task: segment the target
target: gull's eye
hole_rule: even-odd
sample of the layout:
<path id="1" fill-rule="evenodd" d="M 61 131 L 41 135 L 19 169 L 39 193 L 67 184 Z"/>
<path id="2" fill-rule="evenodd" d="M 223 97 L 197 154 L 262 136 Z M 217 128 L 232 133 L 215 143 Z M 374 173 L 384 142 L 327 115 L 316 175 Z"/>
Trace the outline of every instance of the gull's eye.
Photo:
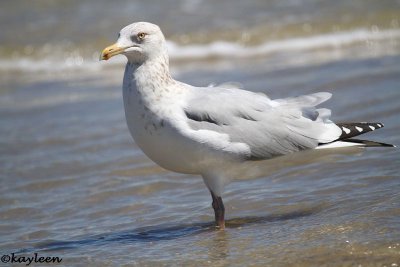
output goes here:
<path id="1" fill-rule="evenodd" d="M 137 38 L 140 40 L 142 40 L 146 37 L 146 33 L 142 32 L 141 32 L 137 34 Z"/>

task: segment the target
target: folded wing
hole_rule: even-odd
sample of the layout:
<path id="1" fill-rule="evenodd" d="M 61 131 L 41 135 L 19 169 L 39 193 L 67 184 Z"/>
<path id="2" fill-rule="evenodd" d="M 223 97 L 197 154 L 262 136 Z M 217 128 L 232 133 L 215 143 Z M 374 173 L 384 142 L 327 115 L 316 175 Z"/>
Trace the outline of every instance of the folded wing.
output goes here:
<path id="1" fill-rule="evenodd" d="M 212 87 L 214 88 L 194 88 L 193 92 L 184 109 L 187 123 L 191 131 L 198 132 L 194 135 L 198 142 L 208 144 L 210 148 L 218 146 L 218 149 L 249 160 L 261 160 L 298 151 L 317 147 L 319 143 L 328 143 L 338 139 L 342 132 L 340 128 L 329 120 L 330 113 L 329 109 L 316 109 L 315 106 L 329 99 L 332 95 L 328 93 L 319 93 L 292 98 L 272 100 L 265 95 L 233 88 Z"/>

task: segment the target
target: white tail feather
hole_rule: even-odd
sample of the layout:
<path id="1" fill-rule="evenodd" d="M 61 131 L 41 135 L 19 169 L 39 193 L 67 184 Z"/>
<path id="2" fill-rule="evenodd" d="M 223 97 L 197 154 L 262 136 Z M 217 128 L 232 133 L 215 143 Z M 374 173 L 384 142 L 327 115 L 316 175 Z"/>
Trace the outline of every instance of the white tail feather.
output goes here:
<path id="1" fill-rule="evenodd" d="M 359 143 L 345 142 L 341 141 L 337 141 L 332 143 L 321 145 L 315 148 L 316 149 L 328 149 L 335 148 L 352 147 L 363 147 L 366 145 Z"/>

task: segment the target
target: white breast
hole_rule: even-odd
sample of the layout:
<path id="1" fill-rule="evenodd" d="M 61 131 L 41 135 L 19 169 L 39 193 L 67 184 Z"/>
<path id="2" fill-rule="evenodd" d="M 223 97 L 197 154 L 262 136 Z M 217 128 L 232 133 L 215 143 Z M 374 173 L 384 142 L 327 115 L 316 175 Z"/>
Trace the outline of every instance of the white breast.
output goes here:
<path id="1" fill-rule="evenodd" d="M 134 83 L 124 83 L 123 96 L 127 124 L 131 134 L 136 143 L 148 157 L 162 167 L 177 172 L 194 174 L 199 173 L 198 167 L 192 163 L 198 162 L 196 152 L 190 141 L 180 134 L 179 130 L 176 126 L 176 121 L 171 120 L 172 116 L 175 120 L 180 117 L 179 99 L 174 99 L 174 103 L 169 103 L 168 97 L 157 99 L 147 99 L 153 97 L 148 95 L 144 96 L 138 92 Z"/>

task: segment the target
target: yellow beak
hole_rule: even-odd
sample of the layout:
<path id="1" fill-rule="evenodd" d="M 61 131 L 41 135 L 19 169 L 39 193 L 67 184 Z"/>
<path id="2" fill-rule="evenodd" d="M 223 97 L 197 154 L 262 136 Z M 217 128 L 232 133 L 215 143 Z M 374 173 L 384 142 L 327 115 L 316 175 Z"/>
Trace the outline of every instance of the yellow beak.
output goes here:
<path id="1" fill-rule="evenodd" d="M 105 48 L 102 52 L 100 56 L 100 60 L 107 60 L 112 57 L 116 55 L 120 54 L 127 48 L 123 47 L 119 47 L 116 42 L 115 44 L 109 46 Z"/>

